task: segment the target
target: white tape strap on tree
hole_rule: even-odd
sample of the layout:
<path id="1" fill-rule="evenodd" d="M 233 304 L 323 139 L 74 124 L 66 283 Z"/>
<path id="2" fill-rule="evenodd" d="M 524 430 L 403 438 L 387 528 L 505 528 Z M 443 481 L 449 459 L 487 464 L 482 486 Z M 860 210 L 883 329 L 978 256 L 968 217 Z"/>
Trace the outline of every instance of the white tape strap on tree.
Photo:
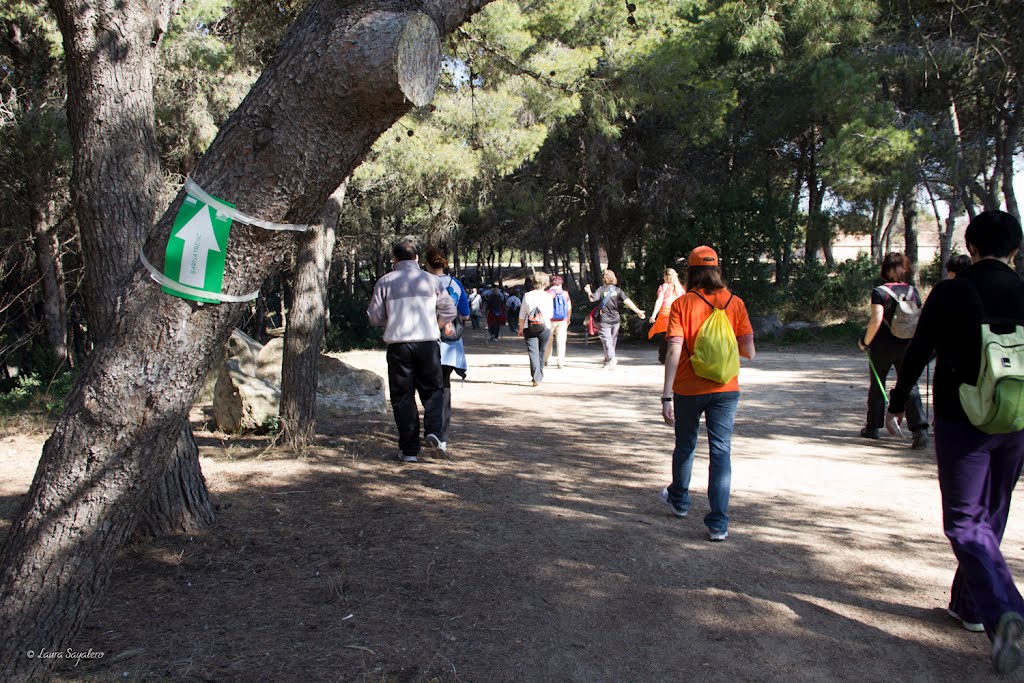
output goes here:
<path id="1" fill-rule="evenodd" d="M 239 303 L 254 300 L 259 296 L 259 290 L 245 295 L 232 295 L 210 292 L 189 287 L 167 277 L 148 261 L 144 254 L 140 250 L 140 257 L 143 264 L 150 273 L 153 280 L 165 287 L 189 295 L 227 303 Z"/>
<path id="2" fill-rule="evenodd" d="M 304 224 L 282 224 L 265 221 L 250 216 L 229 206 L 208 194 L 188 176 L 185 183 L 186 193 L 207 205 L 212 207 L 220 213 L 230 217 L 235 221 L 256 227 L 274 231 L 290 231 L 305 232 L 309 230 L 311 226 Z"/>

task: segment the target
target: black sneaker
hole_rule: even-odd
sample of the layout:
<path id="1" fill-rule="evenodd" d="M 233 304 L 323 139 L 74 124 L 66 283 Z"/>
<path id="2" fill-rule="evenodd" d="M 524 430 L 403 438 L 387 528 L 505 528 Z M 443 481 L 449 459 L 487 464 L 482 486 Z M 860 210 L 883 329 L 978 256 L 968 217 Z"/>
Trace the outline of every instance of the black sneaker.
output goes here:
<path id="1" fill-rule="evenodd" d="M 930 441 L 927 430 L 922 429 L 913 433 L 912 449 L 918 450 L 928 448 Z"/>
<path id="2" fill-rule="evenodd" d="M 1006 612 L 1001 617 L 994 634 L 992 645 L 992 659 L 995 669 L 1002 674 L 1010 673 L 1018 668 L 1024 660 L 1024 654 L 1021 647 L 1021 640 L 1024 635 L 1024 618 L 1014 612 Z"/>
<path id="3" fill-rule="evenodd" d="M 687 516 L 688 511 L 684 511 L 678 506 L 671 502 L 667 487 L 662 489 L 659 495 L 660 499 L 667 505 L 675 516 L 682 518 Z"/>
<path id="4" fill-rule="evenodd" d="M 865 427 L 860 431 L 860 435 L 865 438 L 872 439 L 876 440 L 880 438 L 879 435 L 879 430 L 876 428 L 871 428 Z"/>

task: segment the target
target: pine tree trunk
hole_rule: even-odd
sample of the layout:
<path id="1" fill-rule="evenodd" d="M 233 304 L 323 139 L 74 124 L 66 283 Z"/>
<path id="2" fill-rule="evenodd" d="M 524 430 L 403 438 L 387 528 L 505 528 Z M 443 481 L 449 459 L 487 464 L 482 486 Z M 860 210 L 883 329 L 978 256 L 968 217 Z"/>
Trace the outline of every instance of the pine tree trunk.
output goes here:
<path id="1" fill-rule="evenodd" d="M 71 187 L 79 223 L 85 270 L 85 302 L 91 342 L 96 346 L 109 329 L 119 306 L 121 293 L 135 266 L 147 232 L 156 219 L 163 181 L 155 137 L 153 91 L 159 39 L 182 0 L 157 0 L 130 5 L 128 11 L 80 13 L 78 4 L 61 0 L 51 3 L 64 37 L 69 89 L 68 116 L 72 139 L 74 170 Z M 162 497 L 151 502 L 155 509 L 146 514 L 153 520 L 180 518 L 180 509 L 192 507 L 192 501 L 201 501 L 190 513 L 192 519 L 203 520 L 210 505 L 203 476 L 178 479 L 178 474 L 199 471 L 198 455 L 190 434 L 173 448 L 182 457 L 194 457 L 194 462 L 177 464 L 168 468 L 161 488 L 173 492 L 188 484 L 198 487 L 175 502 Z M 118 58 L 111 59 L 111 44 L 117 44 Z M 131 188 L 131 201 L 124 199 L 125 188 Z M 180 433 L 189 429 L 186 419 Z M 115 138 L 119 145 L 107 144 Z M 164 531 L 171 534 L 175 526 Z"/>
<path id="2" fill-rule="evenodd" d="M 903 201 L 904 235 L 904 240 L 905 252 L 911 263 L 911 280 L 915 279 L 919 259 L 918 250 L 918 238 L 916 224 L 917 212 L 914 197 L 916 187 L 913 186 L 906 191 Z"/>
<path id="3" fill-rule="evenodd" d="M 581 290 L 586 282 L 591 281 L 587 278 L 586 265 L 586 243 L 585 245 L 586 237 L 581 235 L 577 249 L 578 253 L 578 257 L 580 277 L 580 288 Z"/>
<path id="4" fill-rule="evenodd" d="M 4 141 L 11 145 L 6 158 L 24 177 L 24 191 L 27 196 L 30 232 L 36 257 L 36 269 L 42 289 L 42 311 L 47 341 L 57 363 L 69 362 L 68 343 L 68 310 L 63 271 L 56 232 L 58 200 L 62 211 L 67 202 L 62 184 L 66 181 L 60 149 L 62 143 L 44 123 L 52 113 L 51 90 L 63 87 L 62 79 L 58 76 L 60 65 L 56 56 L 43 52 L 26 36 L 17 21 L 5 21 L 5 53 L 10 57 L 4 68 L 4 91 L 9 94 L 13 91 L 22 111 L 18 118 L 22 121 Z"/>
<path id="5" fill-rule="evenodd" d="M 170 465 L 182 423 L 206 374 L 247 304 L 201 306 L 162 293 L 139 264 L 124 289 L 118 291 L 109 335 L 98 345 L 67 400 L 67 406 L 45 446 L 35 478 L 9 534 L 0 562 L 0 664 L 5 680 L 43 678 L 51 661 L 26 658 L 26 650 L 70 643 L 107 583 L 117 550 L 135 527 L 158 481 Z M 336 3 L 323 0 L 309 5 L 283 40 L 278 54 L 222 129 L 192 175 L 209 194 L 231 201 L 243 212 L 274 222 L 312 222 L 329 196 L 369 150 L 374 140 L 413 105 L 425 105 L 435 88 L 440 62 L 439 34 L 447 34 L 486 0 L 439 0 L 422 6 L 431 15 L 403 10 L 403 3 L 359 2 Z M 277 255 L 294 247 L 294 235 L 233 225 L 223 290 L 232 294 L 255 291 L 275 266 Z M 181 192 L 153 230 L 145 252 L 151 262 L 161 267 L 174 216 L 185 198 Z M 105 187 L 104 197 L 130 208 L 137 192 L 145 196 L 147 186 Z M 149 16 L 145 40 L 153 41 L 153 21 Z M 141 29 L 124 27 L 133 38 Z M 79 131 L 90 123 L 75 121 Z"/>
<path id="6" fill-rule="evenodd" d="M 624 267 L 624 246 L 621 231 L 614 229 L 608 233 L 608 250 L 607 254 L 608 264 L 608 269 L 620 275 Z"/>
<path id="7" fill-rule="evenodd" d="M 198 460 L 198 449 L 188 420 L 182 420 L 180 433 L 168 471 L 159 479 L 135 528 L 133 535 L 137 540 L 174 534 L 184 534 L 211 526 L 215 520 L 215 514 Z"/>
<path id="8" fill-rule="evenodd" d="M 316 397 L 318 382 L 320 352 L 324 334 L 330 272 L 337 225 L 347 185 L 346 180 L 326 202 L 319 222 L 309 234 L 300 236 L 292 289 L 294 295 L 285 336 L 282 375 L 280 411 L 284 442 L 297 453 L 302 453 L 315 438 Z"/>
<path id="9" fill-rule="evenodd" d="M 53 219 L 53 202 L 34 196 L 34 192 L 30 189 L 30 217 L 37 267 L 43 291 L 42 309 L 49 344 L 57 363 L 64 363 L 69 359 L 67 340 L 67 304 L 63 269 L 59 256 L 59 250 L 52 223 Z"/>
<path id="10" fill-rule="evenodd" d="M 595 228 L 591 227 L 588 232 L 587 236 L 589 249 L 589 254 L 591 275 L 590 280 L 593 287 L 595 288 L 601 284 L 601 276 L 602 272 L 601 259 L 601 243 Z"/>

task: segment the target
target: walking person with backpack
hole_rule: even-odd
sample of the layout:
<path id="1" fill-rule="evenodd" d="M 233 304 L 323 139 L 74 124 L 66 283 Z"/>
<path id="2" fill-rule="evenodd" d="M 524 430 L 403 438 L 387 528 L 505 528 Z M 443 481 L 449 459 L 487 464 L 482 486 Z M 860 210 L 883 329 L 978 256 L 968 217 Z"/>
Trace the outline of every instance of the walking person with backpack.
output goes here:
<path id="1" fill-rule="evenodd" d="M 616 274 L 610 270 L 605 270 L 602 275 L 603 285 L 593 292 L 589 283 L 585 286 L 585 290 L 591 302 L 597 302 L 598 305 L 592 315 L 600 318 L 597 322 L 597 333 L 602 344 L 604 355 L 602 367 L 610 370 L 615 368 L 617 364 L 616 352 L 617 340 L 621 321 L 620 306 L 625 306 L 631 309 L 641 320 L 645 319 L 645 312 L 638 308 L 634 303 L 617 284 Z"/>
<path id="2" fill-rule="evenodd" d="M 470 318 L 471 308 L 465 288 L 461 282 L 445 272 L 449 265 L 445 252 L 438 247 L 431 247 L 426 253 L 427 271 L 437 277 L 441 286 L 456 304 L 457 316 L 446 328 L 442 329 L 439 342 L 443 381 L 443 401 L 441 433 L 437 435 L 441 443 L 436 449 L 440 454 L 447 455 L 447 444 L 451 418 L 451 374 L 455 372 L 465 380 L 468 367 L 462 336 L 466 321 Z"/>
<path id="3" fill-rule="evenodd" d="M 475 286 L 470 291 L 468 299 L 470 308 L 470 317 L 472 324 L 472 329 L 479 329 L 481 316 L 482 297 Z"/>
<path id="4" fill-rule="evenodd" d="M 519 316 L 522 305 L 522 300 L 518 294 L 518 289 L 513 289 L 508 292 L 505 302 L 507 322 L 512 333 L 518 335 L 519 327 Z"/>
<path id="5" fill-rule="evenodd" d="M 554 275 L 550 277 L 551 285 L 547 292 L 552 298 L 552 309 L 551 323 L 552 333 L 549 343 L 545 346 L 544 355 L 544 365 L 546 368 L 554 346 L 558 369 L 562 369 L 564 365 L 566 343 L 568 326 L 571 318 L 572 306 L 570 295 L 562 287 L 564 281 L 561 275 Z"/>
<path id="6" fill-rule="evenodd" d="M 497 285 L 493 285 L 485 298 L 487 307 L 486 319 L 489 335 L 489 341 L 496 341 L 500 340 L 501 327 L 505 324 L 506 320 L 505 311 L 505 299 L 500 289 Z"/>
<path id="7" fill-rule="evenodd" d="M 532 277 L 532 289 L 524 295 L 519 312 L 517 334 L 525 339 L 529 358 L 532 381 L 532 386 L 537 387 L 542 383 L 544 376 L 544 353 L 551 336 L 551 320 L 553 312 L 553 299 L 545 290 L 550 281 L 548 274 L 538 270 Z"/>
<path id="8" fill-rule="evenodd" d="M 722 278 L 717 253 L 710 246 L 699 246 L 689 254 L 685 294 L 675 301 L 670 311 L 667 332 L 668 341 L 662 397 L 662 418 L 675 430 L 675 445 L 672 455 L 672 482 L 659 493 L 661 499 L 676 517 L 686 517 L 691 507 L 690 482 L 701 416 L 705 418 L 710 457 L 708 492 L 710 511 L 704 518 L 710 541 L 723 541 L 728 535 L 728 512 L 731 478 L 731 438 L 740 395 L 738 379 L 740 356 L 752 360 L 755 356 L 753 330 L 743 301 L 727 289 Z"/>
<path id="9" fill-rule="evenodd" d="M 420 422 L 414 395 L 418 393 L 424 409 L 423 425 L 426 443 L 436 453 L 443 454 L 441 431 L 444 399 L 441 359 L 437 341 L 441 336 L 441 328 L 446 328 L 458 314 L 456 305 L 436 277 L 423 271 L 419 266 L 417 248 L 411 240 L 402 240 L 393 247 L 393 270 L 378 280 L 374 287 L 367 313 L 370 324 L 384 327 L 383 341 L 388 345 L 386 353 L 390 398 L 397 429 L 401 461 L 417 463 L 420 450 L 419 426 Z"/>
<path id="10" fill-rule="evenodd" d="M 881 278 L 885 284 L 874 288 L 871 295 L 871 311 L 866 333 L 857 345 L 868 354 L 869 386 L 865 427 L 859 433 L 869 439 L 879 439 L 879 430 L 884 426 L 886 400 L 884 389 L 890 368 L 894 368 L 898 379 L 901 375 L 904 356 L 917 325 L 921 308 L 921 301 L 917 290 L 910 284 L 911 264 L 906 255 L 894 252 L 884 256 L 881 267 Z M 913 434 L 912 449 L 922 449 L 928 446 L 928 425 L 918 389 L 915 383 L 911 390 L 907 407 L 909 427 Z"/>
<path id="11" fill-rule="evenodd" d="M 974 217 L 966 230 L 966 245 L 973 264 L 952 279 L 939 282 L 932 291 L 922 311 L 915 336 L 906 351 L 897 383 L 892 393 L 885 427 L 891 432 L 897 431 L 911 402 L 913 386 L 934 353 L 936 360 L 934 388 L 935 450 L 945 532 L 958 562 L 952 584 L 948 613 L 970 631 L 984 630 L 992 642 L 992 663 L 999 673 L 1009 673 L 1024 663 L 1024 603 L 1000 548 L 1014 488 L 1024 465 L 1024 286 L 1012 266 L 1022 240 L 1021 224 L 1005 211 L 989 210 Z"/>

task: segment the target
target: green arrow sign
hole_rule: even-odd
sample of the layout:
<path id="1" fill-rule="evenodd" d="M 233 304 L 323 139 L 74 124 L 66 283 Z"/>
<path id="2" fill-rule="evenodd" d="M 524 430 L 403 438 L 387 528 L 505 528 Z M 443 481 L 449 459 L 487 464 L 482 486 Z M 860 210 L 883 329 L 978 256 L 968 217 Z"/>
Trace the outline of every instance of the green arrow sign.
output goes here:
<path id="1" fill-rule="evenodd" d="M 164 276 L 190 288 L 217 294 L 221 293 L 225 264 L 225 256 L 232 219 L 188 194 L 176 217 L 165 253 Z M 216 300 L 200 297 L 165 286 L 161 289 L 166 293 L 183 298 L 208 303 L 220 303 Z M 233 204 L 222 202 L 233 209 Z"/>

